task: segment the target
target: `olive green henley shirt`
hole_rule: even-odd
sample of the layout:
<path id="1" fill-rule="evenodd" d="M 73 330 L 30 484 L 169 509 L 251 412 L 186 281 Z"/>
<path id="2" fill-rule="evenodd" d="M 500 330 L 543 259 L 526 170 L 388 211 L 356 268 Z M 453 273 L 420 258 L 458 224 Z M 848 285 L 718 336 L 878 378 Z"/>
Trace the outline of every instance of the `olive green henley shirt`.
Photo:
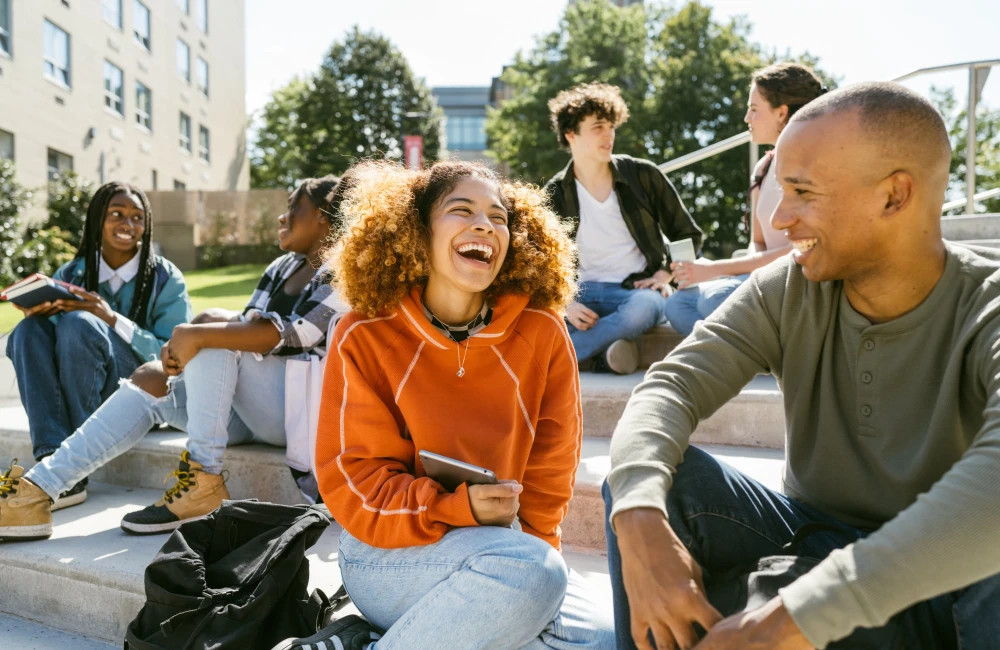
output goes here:
<path id="1" fill-rule="evenodd" d="M 667 358 L 653 366 L 631 396 L 611 444 L 613 513 L 646 506 L 666 512 L 665 496 L 695 426 L 729 400 L 756 374 L 770 372 L 777 378 L 783 394 L 786 428 L 785 493 L 854 525 L 879 530 L 835 553 L 780 593 L 786 607 L 809 641 L 820 648 L 860 627 L 878 626 L 910 605 L 974 583 L 1000 572 L 1000 331 L 1000 257 L 995 252 L 949 244 L 943 275 L 927 298 L 911 312 L 889 322 L 872 324 L 851 307 L 839 281 L 817 283 L 806 280 L 791 254 L 759 270 Z"/>

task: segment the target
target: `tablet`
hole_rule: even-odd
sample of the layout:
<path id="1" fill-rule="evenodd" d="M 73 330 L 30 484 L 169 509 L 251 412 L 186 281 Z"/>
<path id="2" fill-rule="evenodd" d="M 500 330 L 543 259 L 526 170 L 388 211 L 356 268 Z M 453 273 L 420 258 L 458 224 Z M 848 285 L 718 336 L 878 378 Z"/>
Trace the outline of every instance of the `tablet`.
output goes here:
<path id="1" fill-rule="evenodd" d="M 464 482 L 471 485 L 480 484 L 494 484 L 498 482 L 493 471 L 445 456 L 424 450 L 420 450 L 418 454 L 426 475 L 435 480 L 448 490 L 453 491 Z"/>

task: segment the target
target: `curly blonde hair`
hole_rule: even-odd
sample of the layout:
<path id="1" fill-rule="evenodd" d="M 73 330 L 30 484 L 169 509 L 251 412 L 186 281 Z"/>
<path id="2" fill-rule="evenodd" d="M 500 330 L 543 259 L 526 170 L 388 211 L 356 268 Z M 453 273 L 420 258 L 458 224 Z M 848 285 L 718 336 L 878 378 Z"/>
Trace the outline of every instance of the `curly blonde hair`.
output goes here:
<path id="1" fill-rule="evenodd" d="M 549 208 L 546 196 L 538 187 L 504 179 L 485 165 L 461 161 L 437 162 L 428 170 L 413 171 L 389 162 L 365 162 L 352 169 L 354 184 L 340 204 L 344 225 L 337 244 L 328 254 L 340 294 L 355 311 L 370 317 L 386 314 L 395 309 L 412 287 L 425 284 L 430 270 L 429 245 L 431 212 L 438 202 L 464 178 L 479 177 L 495 183 L 508 214 L 510 245 L 498 275 L 483 294 L 490 305 L 501 295 L 513 293 L 527 294 L 532 307 L 549 308 L 561 313 L 576 293 L 575 276 L 576 252 L 566 228 Z"/>

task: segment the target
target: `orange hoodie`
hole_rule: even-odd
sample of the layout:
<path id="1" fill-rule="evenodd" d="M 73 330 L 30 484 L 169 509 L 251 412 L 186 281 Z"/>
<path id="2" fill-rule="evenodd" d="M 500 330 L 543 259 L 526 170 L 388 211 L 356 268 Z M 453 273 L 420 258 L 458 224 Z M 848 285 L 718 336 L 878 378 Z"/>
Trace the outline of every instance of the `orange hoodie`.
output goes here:
<path id="1" fill-rule="evenodd" d="M 523 530 L 560 548 L 560 524 L 567 511 L 580 454 L 582 423 L 579 380 L 574 351 L 563 320 L 551 311 L 527 308 L 527 296 L 510 295 L 499 298 L 489 325 L 460 346 L 432 326 L 424 315 L 418 287 L 388 316 L 368 318 L 352 312 L 338 323 L 327 360 L 317 438 L 316 463 L 320 491 L 334 518 L 355 537 L 370 545 L 391 548 L 431 544 L 454 527 L 476 526 L 464 483 L 452 494 L 425 474 L 416 453 L 423 449 L 492 469 L 499 479 L 515 479 L 523 484 L 518 515 Z M 465 376 L 458 378 L 459 357 L 464 356 Z"/>

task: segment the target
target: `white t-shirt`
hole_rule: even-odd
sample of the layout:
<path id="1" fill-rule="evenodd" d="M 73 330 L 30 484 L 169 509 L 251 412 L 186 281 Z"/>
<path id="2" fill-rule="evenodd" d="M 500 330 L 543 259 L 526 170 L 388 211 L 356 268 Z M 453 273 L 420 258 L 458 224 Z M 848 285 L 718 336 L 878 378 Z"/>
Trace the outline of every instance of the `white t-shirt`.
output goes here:
<path id="1" fill-rule="evenodd" d="M 619 283 L 631 274 L 646 269 L 646 260 L 631 234 L 623 218 L 616 194 L 613 190 L 603 202 L 598 202 L 577 179 L 576 186 L 579 202 L 580 220 L 576 238 L 579 260 L 578 281 L 613 282 Z"/>
<path id="2" fill-rule="evenodd" d="M 784 232 L 775 229 L 771 226 L 770 219 L 782 197 L 783 191 L 776 178 L 776 164 L 773 158 L 760 186 L 756 205 L 757 211 L 756 215 L 761 228 L 761 232 L 768 250 L 775 250 L 788 246 L 789 241 Z"/>

